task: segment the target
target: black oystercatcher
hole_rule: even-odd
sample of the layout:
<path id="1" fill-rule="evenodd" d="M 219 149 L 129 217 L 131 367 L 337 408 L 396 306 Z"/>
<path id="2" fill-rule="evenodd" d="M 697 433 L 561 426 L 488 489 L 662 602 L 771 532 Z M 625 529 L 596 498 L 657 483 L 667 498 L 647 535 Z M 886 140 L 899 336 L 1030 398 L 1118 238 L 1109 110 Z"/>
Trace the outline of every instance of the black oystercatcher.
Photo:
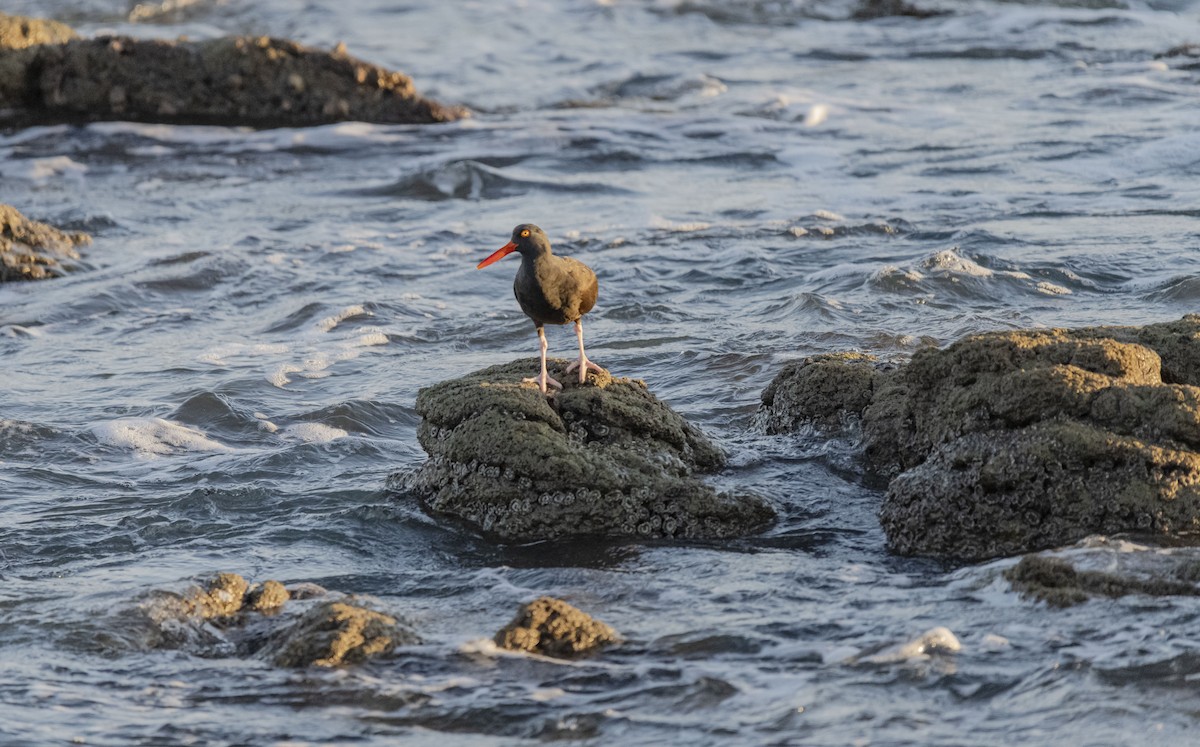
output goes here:
<path id="1" fill-rule="evenodd" d="M 511 241 L 479 263 L 477 269 L 485 267 L 515 251 L 521 254 L 521 264 L 514 281 L 514 293 L 522 310 L 535 324 L 540 343 L 541 375 L 524 380 L 538 383 L 542 392 L 546 393 L 548 384 L 561 389 L 561 384 L 548 375 L 546 363 L 547 343 L 543 327 L 545 323 L 558 324 L 574 323 L 579 344 L 579 358 L 568 367 L 568 372 L 578 369 L 580 384 L 585 383 L 587 370 L 602 372 L 602 368 L 589 360 L 585 354 L 581 318 L 594 306 L 598 292 L 596 274 L 588 267 L 575 259 L 553 255 L 548 237 L 537 225 L 522 224 L 513 229 Z"/>

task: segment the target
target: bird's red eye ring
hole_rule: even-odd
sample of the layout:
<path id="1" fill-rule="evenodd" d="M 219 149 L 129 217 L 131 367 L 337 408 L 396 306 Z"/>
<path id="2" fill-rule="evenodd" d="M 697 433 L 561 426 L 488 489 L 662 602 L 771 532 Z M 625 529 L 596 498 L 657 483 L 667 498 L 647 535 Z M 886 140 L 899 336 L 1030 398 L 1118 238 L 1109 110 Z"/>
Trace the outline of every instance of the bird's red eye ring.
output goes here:
<path id="1" fill-rule="evenodd" d="M 523 237 L 529 237 L 531 232 L 527 229 L 521 231 L 520 236 Z"/>

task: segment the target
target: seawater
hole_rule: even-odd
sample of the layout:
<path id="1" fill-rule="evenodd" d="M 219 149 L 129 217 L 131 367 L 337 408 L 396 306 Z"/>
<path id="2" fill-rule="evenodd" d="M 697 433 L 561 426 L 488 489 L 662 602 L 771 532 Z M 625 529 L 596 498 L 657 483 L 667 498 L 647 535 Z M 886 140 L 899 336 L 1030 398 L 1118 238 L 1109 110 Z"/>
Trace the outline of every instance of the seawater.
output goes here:
<path id="1" fill-rule="evenodd" d="M 1200 297 L 1200 71 L 1186 58 L 1155 55 L 1200 37 L 1200 10 L 1190 2 L 962 2 L 937 18 L 852 21 L 853 3 L 666 0 L 439 2 L 224 0 L 142 5 L 134 24 L 124 0 L 11 0 L 6 10 L 60 18 L 84 32 L 158 37 L 268 34 L 332 48 L 412 74 L 422 93 L 475 110 L 471 120 L 435 127 L 341 125 L 269 131 L 119 123 L 37 128 L 0 134 L 0 198 L 33 216 L 96 235 L 81 269 L 57 281 L 0 287 L 0 742 L 7 744 L 506 744 L 565 739 L 597 744 L 1184 744 L 1194 735 L 1198 600 L 1129 598 L 1052 611 L 1017 598 L 998 575 L 1012 560 L 966 567 L 888 556 L 876 517 L 882 493 L 863 482 L 852 443 L 808 436 L 765 438 L 749 426 L 761 390 L 785 362 L 810 353 L 855 349 L 890 358 L 986 329 L 1159 322 L 1196 310 Z M 413 400 L 419 387 L 536 351 L 535 336 L 510 295 L 513 264 L 473 269 L 524 221 L 541 224 L 559 252 L 588 262 L 601 278 L 600 302 L 585 322 L 591 356 L 617 374 L 636 377 L 724 445 L 733 465 L 720 479 L 767 495 L 781 519 L 762 535 L 728 543 L 573 542 L 506 547 L 436 521 L 386 493 L 387 475 L 420 464 Z M 153 588 L 180 589 L 195 575 L 218 570 L 367 594 L 411 620 L 426 641 L 396 658 L 342 671 L 284 671 L 253 661 L 145 649 L 122 635 L 119 611 Z M 621 630 L 628 643 L 598 658 L 569 665 L 479 652 L 520 602 L 542 593 L 564 597 Z M 959 653 L 904 646 L 940 625 L 962 642 Z M 1190 552 L 1096 540 L 1093 554 Z M 571 355 L 571 330 L 549 329 L 551 354 Z"/>

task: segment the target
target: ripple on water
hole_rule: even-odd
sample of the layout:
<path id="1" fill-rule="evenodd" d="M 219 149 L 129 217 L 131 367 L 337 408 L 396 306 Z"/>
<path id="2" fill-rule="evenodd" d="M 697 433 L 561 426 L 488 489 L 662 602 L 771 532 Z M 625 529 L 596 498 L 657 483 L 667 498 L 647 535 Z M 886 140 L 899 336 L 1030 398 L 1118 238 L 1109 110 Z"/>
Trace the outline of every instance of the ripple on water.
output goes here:
<path id="1" fill-rule="evenodd" d="M 452 162 L 404 177 L 388 185 L 358 189 L 348 193 L 366 196 L 381 196 L 423 201 L 468 200 L 495 200 L 544 192 L 590 194 L 633 194 L 630 190 L 600 182 L 569 180 L 550 181 L 542 179 L 521 178 L 475 160 L 464 160 Z"/>

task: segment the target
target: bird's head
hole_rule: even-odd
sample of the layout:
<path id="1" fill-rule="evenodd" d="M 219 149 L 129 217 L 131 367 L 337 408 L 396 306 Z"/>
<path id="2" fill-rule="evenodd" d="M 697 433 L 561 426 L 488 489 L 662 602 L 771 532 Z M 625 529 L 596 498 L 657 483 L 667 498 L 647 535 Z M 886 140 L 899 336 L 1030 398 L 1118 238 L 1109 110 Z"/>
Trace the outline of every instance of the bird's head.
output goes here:
<path id="1" fill-rule="evenodd" d="M 481 269 L 497 261 L 515 251 L 527 256 L 531 256 L 550 251 L 549 241 L 545 233 L 536 225 L 527 223 L 516 226 L 513 230 L 510 242 L 487 257 L 477 265 L 477 269 Z"/>

